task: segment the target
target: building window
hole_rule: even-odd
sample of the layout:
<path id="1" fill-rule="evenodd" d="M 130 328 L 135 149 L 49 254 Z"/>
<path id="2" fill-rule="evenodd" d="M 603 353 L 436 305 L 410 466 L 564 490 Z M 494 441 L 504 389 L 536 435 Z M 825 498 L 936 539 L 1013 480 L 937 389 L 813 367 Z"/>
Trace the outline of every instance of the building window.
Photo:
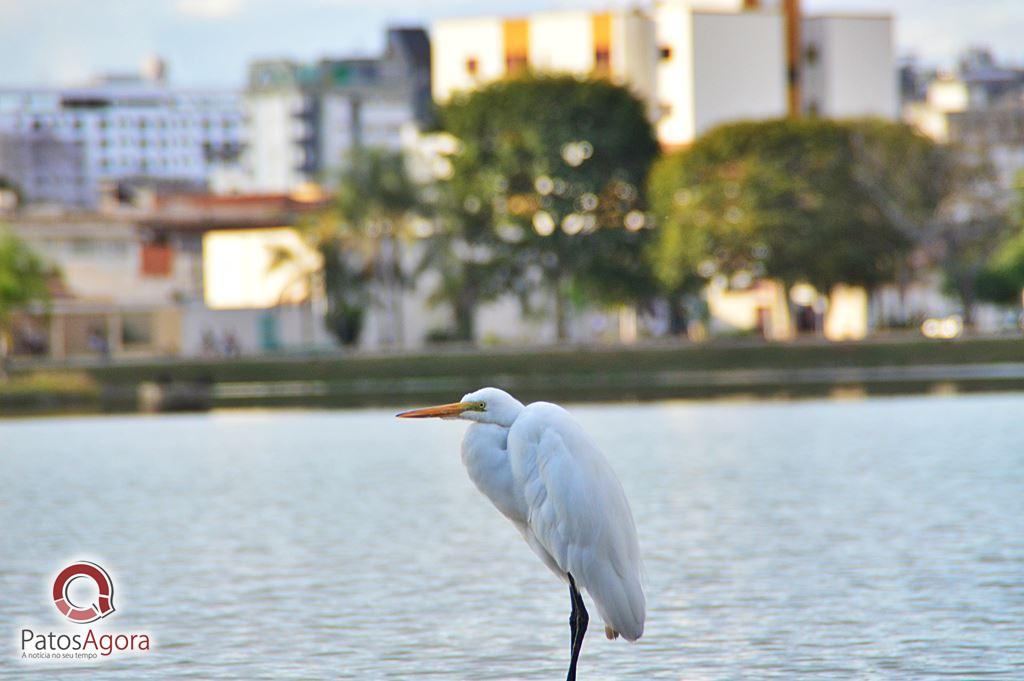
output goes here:
<path id="1" fill-rule="evenodd" d="M 478 61 L 475 57 L 471 57 L 466 60 L 466 70 L 469 75 L 475 76 L 477 74 L 479 63 L 478 65 Z"/>
<path id="2" fill-rule="evenodd" d="M 659 56 L 662 61 L 666 61 L 672 58 L 672 48 L 669 46 L 663 46 L 659 48 Z"/>
<path id="3" fill-rule="evenodd" d="M 606 48 L 597 48 L 594 55 L 595 63 L 595 70 L 599 72 L 606 73 L 610 71 L 611 62 L 610 59 L 610 50 Z"/>

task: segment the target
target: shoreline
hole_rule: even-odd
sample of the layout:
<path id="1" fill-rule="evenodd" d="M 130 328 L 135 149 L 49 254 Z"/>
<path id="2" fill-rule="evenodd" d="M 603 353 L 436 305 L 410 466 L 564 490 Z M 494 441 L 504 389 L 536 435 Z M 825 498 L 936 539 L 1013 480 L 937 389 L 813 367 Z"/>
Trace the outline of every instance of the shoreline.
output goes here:
<path id="1" fill-rule="evenodd" d="M 1016 337 L 933 341 L 918 339 L 883 339 L 854 343 L 800 342 L 783 344 L 746 341 L 516 349 L 448 349 L 432 353 L 326 355 L 224 359 L 156 359 L 109 363 L 15 364 L 8 385 L 0 384 L 0 416 L 79 412 L 124 412 L 201 411 L 218 408 L 261 407 L 349 407 L 394 406 L 449 399 L 482 385 L 500 385 L 529 400 L 546 399 L 580 402 L 618 400 L 702 399 L 737 396 L 763 398 L 1004 391 L 1024 391 L 1024 338 Z"/>

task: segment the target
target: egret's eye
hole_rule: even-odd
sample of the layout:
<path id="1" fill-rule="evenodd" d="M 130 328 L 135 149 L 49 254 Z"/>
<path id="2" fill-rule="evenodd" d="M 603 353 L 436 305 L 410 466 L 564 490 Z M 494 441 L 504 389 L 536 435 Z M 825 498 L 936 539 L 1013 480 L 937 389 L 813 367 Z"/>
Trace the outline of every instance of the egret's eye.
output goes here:
<path id="1" fill-rule="evenodd" d="M 482 412 L 486 411 L 486 403 L 482 401 L 477 402 L 473 402 L 470 410 Z"/>

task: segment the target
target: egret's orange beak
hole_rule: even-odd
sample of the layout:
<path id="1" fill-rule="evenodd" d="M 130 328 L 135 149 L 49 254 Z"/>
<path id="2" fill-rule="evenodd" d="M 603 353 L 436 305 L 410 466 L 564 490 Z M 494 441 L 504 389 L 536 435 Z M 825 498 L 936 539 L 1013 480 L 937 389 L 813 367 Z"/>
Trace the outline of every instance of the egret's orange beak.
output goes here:
<path id="1" fill-rule="evenodd" d="M 482 411 L 481 403 L 475 402 L 459 402 L 411 410 L 399 413 L 396 416 L 400 418 L 409 418 L 452 417 L 457 416 L 466 411 Z"/>

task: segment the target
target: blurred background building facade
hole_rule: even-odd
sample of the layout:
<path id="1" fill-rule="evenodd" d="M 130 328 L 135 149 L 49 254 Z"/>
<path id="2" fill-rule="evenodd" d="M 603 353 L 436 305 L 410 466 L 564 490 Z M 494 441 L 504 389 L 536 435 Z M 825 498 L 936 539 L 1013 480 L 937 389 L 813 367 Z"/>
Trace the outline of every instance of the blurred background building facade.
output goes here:
<path id="1" fill-rule="evenodd" d="M 8 227 L 62 275 L 49 306 L 19 316 L 14 325 L 15 353 L 56 358 L 101 354 L 114 357 L 162 355 L 219 356 L 331 345 L 332 341 L 322 324 L 323 298 L 316 275 L 321 265 L 318 255 L 305 244 L 295 227 L 301 217 L 323 205 L 282 195 L 215 196 L 191 194 L 144 195 L 133 205 L 105 199 L 97 211 L 27 211 L 8 217 Z M 277 264 L 274 257 L 284 249 L 290 255 Z"/>
<path id="2" fill-rule="evenodd" d="M 657 117 L 657 109 L 654 24 L 646 14 L 636 9 L 610 12 L 565 11 L 536 13 L 525 17 L 479 17 L 439 21 L 432 26 L 432 90 L 435 101 L 446 102 L 452 95 L 527 70 L 542 72 L 548 71 L 603 75 L 620 84 L 627 85 L 647 104 L 652 117 Z"/>
<path id="3" fill-rule="evenodd" d="M 797 0 L 660 0 L 649 7 L 602 12 L 565 11 L 441 20 L 430 28 L 389 28 L 383 53 L 373 57 L 325 57 L 306 64 L 286 59 L 253 60 L 241 91 L 194 91 L 170 86 L 163 62 L 149 59 L 138 74 L 104 76 L 79 88 L 0 90 L 0 175 L 20 190 L 21 207 L 5 219 L 14 230 L 63 272 L 64 287 L 56 292 L 52 319 L 28 323 L 26 335 L 55 358 L 90 351 L 90 337 L 100 335 L 112 353 L 209 354 L 230 334 L 234 347 L 251 352 L 332 345 L 323 323 L 316 254 L 302 247 L 301 218 L 322 203 L 353 150 L 375 148 L 403 150 L 419 175 L 429 176 L 445 144 L 430 132 L 432 106 L 487 83 L 528 70 L 597 75 L 629 87 L 644 102 L 663 148 L 683 147 L 716 124 L 787 116 L 903 118 L 939 142 L 959 145 L 994 162 L 1005 187 L 1024 164 L 1024 70 L 998 64 L 982 49 L 967 54 L 955 73 L 897 66 L 891 16 L 845 14 L 805 15 Z M 761 329 L 767 338 L 786 339 L 795 333 L 794 309 L 811 316 L 829 338 L 862 338 L 896 293 L 845 289 L 828 298 L 812 290 L 795 302 L 771 282 L 756 282 L 744 291 L 707 289 L 712 331 Z M 443 315 L 429 306 L 429 272 L 419 284 L 398 292 L 402 320 L 389 319 L 381 309 L 369 310 L 362 347 L 422 347 Z M 511 342 L 554 340 L 553 323 L 524 315 L 512 297 L 479 308 L 478 341 Z M 663 322 L 631 311 L 592 309 L 577 314 L 570 331 L 576 340 L 633 339 L 639 326 L 658 336 Z M 948 309 L 937 282 L 898 295 L 929 311 Z M 268 255 L 282 247 L 296 252 L 296 271 L 275 270 Z"/>
<path id="4" fill-rule="evenodd" d="M 686 145 L 715 125 L 739 120 L 772 118 L 800 112 L 837 118 L 871 115 L 894 120 L 898 115 L 892 17 L 880 15 L 803 15 L 798 2 L 769 3 L 745 0 L 659 0 L 650 11 L 624 10 L 609 12 L 541 12 L 522 17 L 477 17 L 438 21 L 432 26 L 432 86 L 435 99 L 441 103 L 460 91 L 466 91 L 525 69 L 603 75 L 631 88 L 645 102 L 664 146 Z"/>
<path id="5" fill-rule="evenodd" d="M 226 91 L 199 91 L 171 88 L 167 83 L 165 65 L 158 59 L 147 60 L 138 74 L 114 74 L 98 77 L 93 83 L 77 88 L 0 90 L 0 165 L 4 176 L 20 188 L 26 201 L 95 208 L 103 183 L 141 177 L 205 188 L 212 173 L 220 166 L 236 163 L 243 143 L 241 101 L 237 93 Z"/>
<path id="6" fill-rule="evenodd" d="M 258 61 L 251 64 L 243 102 L 247 124 L 247 142 L 239 180 L 225 189 L 259 192 L 287 192 L 306 182 L 322 181 L 329 185 L 351 151 L 358 148 L 400 149 L 404 128 L 426 124 L 430 105 L 430 44 L 425 30 L 414 28 L 395 28 L 388 30 L 385 53 L 377 58 L 324 58 L 314 64 L 301 64 L 287 60 Z"/>
<path id="7" fill-rule="evenodd" d="M 903 118 L 939 143 L 953 145 L 992 163 L 1002 186 L 1010 188 L 1018 171 L 1024 167 L 1024 68 L 1001 64 L 986 49 L 977 48 L 968 51 L 961 59 L 956 69 L 951 71 L 931 71 L 917 68 L 913 62 L 902 67 Z"/>

